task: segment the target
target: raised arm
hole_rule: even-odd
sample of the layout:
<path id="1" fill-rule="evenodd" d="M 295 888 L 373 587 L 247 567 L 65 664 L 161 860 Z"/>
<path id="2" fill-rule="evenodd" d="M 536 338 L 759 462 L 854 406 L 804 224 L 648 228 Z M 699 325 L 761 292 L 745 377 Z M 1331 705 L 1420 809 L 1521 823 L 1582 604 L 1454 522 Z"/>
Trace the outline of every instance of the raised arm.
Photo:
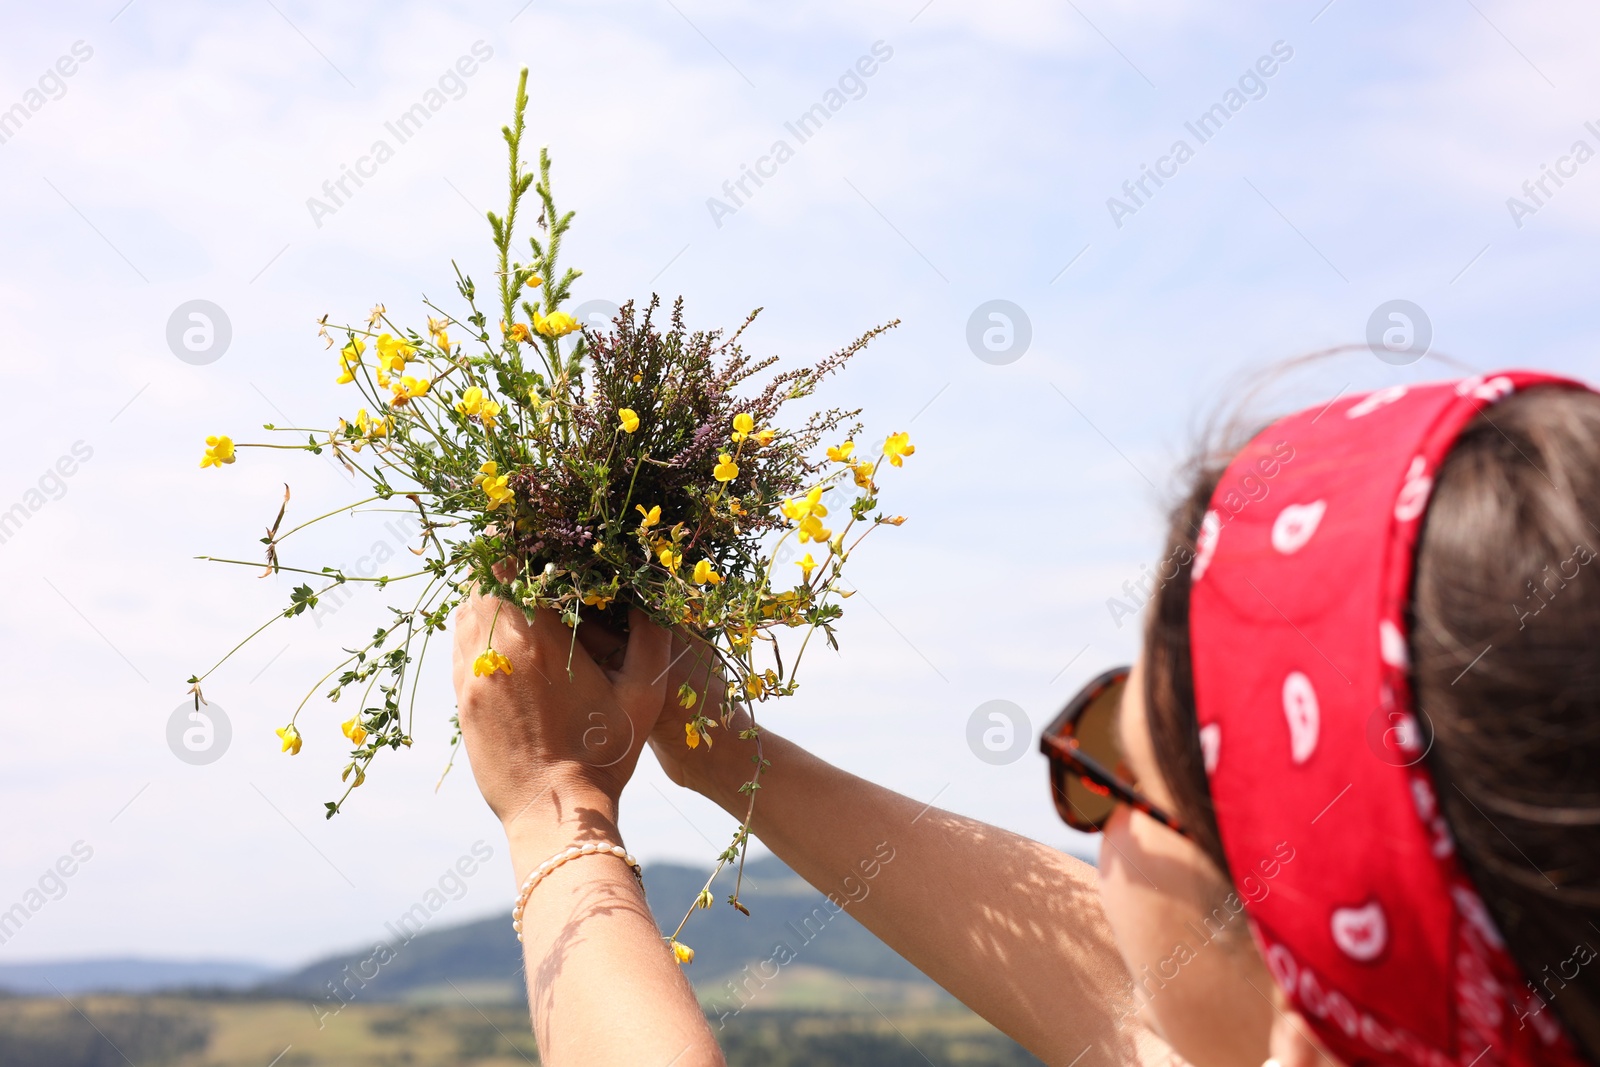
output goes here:
<path id="1" fill-rule="evenodd" d="M 752 830 L 776 855 L 945 989 L 1050 1064 L 1100 1065 L 1167 1062 L 1162 1047 L 1134 1017 L 1130 981 L 1101 909 L 1093 867 L 1043 844 L 930 806 L 839 770 L 771 732 L 763 732 L 764 769 Z M 667 714 L 650 739 L 666 774 L 742 819 L 749 801 L 738 787 L 750 777 L 755 742 L 738 739 L 743 720 L 728 730 L 716 729 L 714 746 L 686 747 L 682 716 Z"/>
<path id="2" fill-rule="evenodd" d="M 539 865 L 575 844 L 623 844 L 617 826 L 617 798 L 662 707 L 670 637 L 636 613 L 622 668 L 603 672 L 552 611 L 542 611 L 531 627 L 517 608 L 474 597 L 456 616 L 454 675 L 462 732 L 478 787 L 505 828 L 519 887 Z M 657 1064 L 698 1067 L 724 1062 L 703 1014 L 656 926 L 631 868 L 614 854 L 589 854 L 558 865 L 531 893 L 522 922 L 529 1003 L 542 1061 L 552 1067 Z M 494 652 L 505 657 L 511 669 L 480 676 L 473 665 L 491 644 Z"/>

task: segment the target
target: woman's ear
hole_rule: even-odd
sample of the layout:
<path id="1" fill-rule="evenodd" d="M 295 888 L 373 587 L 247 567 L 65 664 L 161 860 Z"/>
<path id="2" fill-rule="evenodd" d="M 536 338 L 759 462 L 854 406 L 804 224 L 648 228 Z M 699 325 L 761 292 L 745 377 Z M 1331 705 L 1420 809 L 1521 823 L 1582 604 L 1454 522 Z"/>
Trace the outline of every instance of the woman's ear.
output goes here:
<path id="1" fill-rule="evenodd" d="M 1326 1053 L 1312 1035 L 1303 1018 L 1289 1007 L 1281 990 L 1275 990 L 1274 998 L 1276 1011 L 1269 1037 L 1269 1053 L 1271 1057 L 1263 1067 L 1337 1067 L 1338 1061 Z"/>

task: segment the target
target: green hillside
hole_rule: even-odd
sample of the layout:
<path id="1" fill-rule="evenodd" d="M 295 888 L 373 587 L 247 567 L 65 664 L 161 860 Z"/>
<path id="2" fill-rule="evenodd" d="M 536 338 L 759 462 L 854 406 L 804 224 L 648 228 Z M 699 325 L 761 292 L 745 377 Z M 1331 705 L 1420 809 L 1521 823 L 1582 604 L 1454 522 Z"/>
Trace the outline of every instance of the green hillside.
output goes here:
<path id="1" fill-rule="evenodd" d="M 525 1067 L 539 1062 L 525 1008 L 467 1004 L 458 997 L 454 1005 L 354 1004 L 320 1028 L 304 1002 L 289 1000 L 87 996 L 66 1004 L 61 998 L 0 999 L 0 1063 L 8 1067 L 346 1067 Z M 884 1014 L 750 1011 L 717 1032 L 731 1067 L 927 1067 L 1022 1067 L 1039 1063 L 968 1012 L 888 1011 Z"/>
<path id="2" fill-rule="evenodd" d="M 839 987 L 850 989 L 839 977 L 868 980 L 895 1003 L 933 1003 L 943 996 L 928 979 L 845 913 L 834 911 L 825 898 L 774 857 L 767 857 L 748 864 L 742 898 L 752 913 L 747 917 L 724 905 L 696 915 L 684 936 L 697 952 L 687 972 L 708 1008 L 723 1011 L 754 999 L 788 1005 L 791 989 L 802 1006 L 833 1004 Z M 343 999 L 362 1002 L 392 1000 L 447 1001 L 455 995 L 451 983 L 490 1003 L 519 1003 L 524 999 L 520 949 L 506 916 L 425 932 L 408 941 L 390 940 L 390 961 L 377 965 L 371 945 L 321 959 L 261 986 L 260 992 L 303 997 L 338 1007 L 330 982 L 338 987 Z M 678 865 L 658 865 L 645 871 L 647 897 L 666 932 L 670 932 L 703 883 L 704 871 Z"/>
<path id="3" fill-rule="evenodd" d="M 519 946 L 505 915 L 391 941 L 388 961 L 374 969 L 372 945 L 327 957 L 251 989 L 136 996 L 121 993 L 0 998 L 0 1067 L 372 1067 L 381 1065 L 507 1067 L 538 1062 L 525 1002 Z M 697 915 L 685 936 L 698 954 L 687 970 L 714 1030 L 733 1067 L 988 1065 L 1008 1067 L 1039 1062 L 962 1006 L 774 858 L 751 863 L 742 898 L 752 912 L 747 918 L 726 905 Z M 670 930 L 704 882 L 703 870 L 660 864 L 646 873 L 646 892 L 663 926 Z M 130 980 L 129 961 L 108 961 L 103 981 L 93 985 L 94 961 L 77 961 L 92 989 Z M 342 1000 L 328 990 L 341 981 Z"/>

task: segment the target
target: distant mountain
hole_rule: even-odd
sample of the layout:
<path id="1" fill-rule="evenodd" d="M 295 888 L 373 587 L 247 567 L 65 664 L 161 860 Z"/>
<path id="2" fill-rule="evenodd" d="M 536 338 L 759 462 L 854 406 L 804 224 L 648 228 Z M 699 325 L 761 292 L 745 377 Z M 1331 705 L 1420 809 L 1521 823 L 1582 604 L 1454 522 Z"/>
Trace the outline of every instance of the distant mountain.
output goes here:
<path id="1" fill-rule="evenodd" d="M 525 998 L 520 948 L 506 914 L 488 919 L 419 932 L 407 941 L 405 932 L 390 927 L 386 942 L 335 953 L 288 972 L 244 961 L 171 961 L 129 958 L 0 965 L 0 991 L 24 994 L 96 992 L 221 991 L 301 998 L 336 1009 L 341 1001 L 459 1001 L 463 995 L 482 1002 L 520 1003 Z M 740 899 L 752 913 L 746 917 L 724 903 L 733 883 L 730 870 L 712 886 L 717 905 L 692 917 L 681 938 L 697 952 L 686 971 L 707 1007 L 719 1010 L 761 997 L 763 1005 L 780 1006 L 800 998 L 817 1006 L 871 994 L 874 1003 L 943 1000 L 943 992 L 847 914 L 835 911 L 825 898 L 774 856 L 749 862 Z M 662 863 L 645 869 L 646 896 L 664 933 L 673 930 L 703 884 L 707 870 Z M 779 971 L 793 994 L 788 1001 L 766 987 Z"/>
<path id="2" fill-rule="evenodd" d="M 870 981 L 887 995 L 901 996 L 904 984 L 934 990 L 933 983 L 844 912 L 837 912 L 820 893 L 773 856 L 749 862 L 740 901 L 752 912 L 745 917 L 724 903 L 733 881 L 728 872 L 712 888 L 719 904 L 692 917 L 681 938 L 697 952 L 686 972 L 708 1006 L 749 999 L 780 971 L 803 974 L 814 983 L 819 972 Z M 507 916 L 418 933 L 408 941 L 394 932 L 386 945 L 335 954 L 263 983 L 256 993 L 304 997 L 337 1008 L 339 1001 L 458 999 L 460 995 L 499 1001 L 524 999 L 521 953 Z M 705 881 L 705 870 L 664 864 L 645 869 L 646 895 L 665 934 L 673 930 Z"/>
<path id="3" fill-rule="evenodd" d="M 238 961 L 174 961 L 130 957 L 126 958 L 72 960 L 0 965 L 0 990 L 21 995 L 94 992 L 148 993 L 180 989 L 240 990 L 256 986 L 269 979 L 276 969 L 255 963 Z"/>

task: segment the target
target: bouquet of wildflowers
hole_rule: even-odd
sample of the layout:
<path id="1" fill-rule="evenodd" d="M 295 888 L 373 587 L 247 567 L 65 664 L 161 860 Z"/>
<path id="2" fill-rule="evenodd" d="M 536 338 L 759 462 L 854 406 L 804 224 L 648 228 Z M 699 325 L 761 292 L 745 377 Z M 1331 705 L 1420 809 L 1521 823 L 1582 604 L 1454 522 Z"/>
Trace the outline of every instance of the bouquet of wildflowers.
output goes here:
<path id="1" fill-rule="evenodd" d="M 291 439 L 254 444 L 209 436 L 200 466 L 222 468 L 248 447 L 328 453 L 369 485 L 367 494 L 342 508 L 283 530 L 289 491 L 263 541 L 267 574 L 305 575 L 284 608 L 253 634 L 303 613 L 340 585 L 358 581 L 415 588 L 382 619 L 367 644 L 352 650 L 312 687 L 278 732 L 283 751 L 297 755 L 311 730 L 300 718 L 315 694 L 356 703 L 339 728 L 349 748 L 342 795 L 325 805 L 330 818 L 342 809 L 381 752 L 411 746 L 417 678 L 431 640 L 474 585 L 528 611 L 554 609 L 572 629 L 598 622 L 623 630 L 630 605 L 688 638 L 705 666 L 675 693 L 691 714 L 683 743 L 709 746 L 739 706 L 752 712 L 745 736 L 760 743 L 755 706 L 794 693 L 796 668 L 817 631 L 834 647 L 844 565 L 860 539 L 877 526 L 905 521 L 878 513 L 878 473 L 915 451 L 903 432 L 891 435 L 872 459 L 857 449 L 853 411 L 823 410 L 784 428 L 780 408 L 804 397 L 888 326 L 878 327 L 810 367 L 774 370 L 775 359 L 746 356 L 738 340 L 755 313 L 730 335 L 687 329 L 680 300 L 666 313 L 657 300 L 623 307 L 607 331 L 583 328 L 562 306 L 580 272 L 556 266 L 561 243 L 573 219 L 552 200 L 549 153 L 541 150 L 537 173 L 525 170 L 521 155 L 527 70 L 518 83 L 513 122 L 502 130 L 509 150 L 509 199 L 505 214 L 487 213 L 498 261 L 493 310 L 482 309 L 475 282 L 456 267 L 457 309 L 432 305 L 425 329 L 405 328 L 378 305 L 363 326 L 320 327 L 328 346 L 339 345 L 336 382 L 358 395 L 331 429 L 265 426 Z M 409 573 L 361 577 L 334 567 L 292 567 L 283 558 L 293 534 L 337 514 L 398 506 L 414 512 L 420 524 L 416 566 Z M 490 640 L 473 666 L 478 674 L 512 671 Z M 517 223 L 530 205 L 540 211 L 524 254 L 514 244 Z M 749 813 L 716 866 L 744 860 Z M 723 687 L 720 715 L 693 713 L 708 685 Z M 799 649 L 785 661 L 777 635 L 797 629 Z M 766 762 L 758 755 L 745 790 L 753 803 Z M 222 662 L 189 680 L 198 708 L 202 683 Z M 708 906 L 710 880 L 696 905 Z"/>

